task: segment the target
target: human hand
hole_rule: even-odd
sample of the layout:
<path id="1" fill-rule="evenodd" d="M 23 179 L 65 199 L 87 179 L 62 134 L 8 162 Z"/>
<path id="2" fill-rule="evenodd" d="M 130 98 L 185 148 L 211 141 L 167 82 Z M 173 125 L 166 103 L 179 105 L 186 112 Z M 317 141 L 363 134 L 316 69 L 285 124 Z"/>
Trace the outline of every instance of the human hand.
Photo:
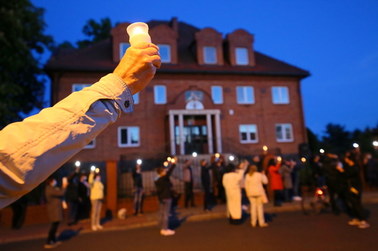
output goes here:
<path id="1" fill-rule="evenodd" d="M 160 68 L 161 64 L 161 59 L 159 54 L 159 50 L 157 46 L 151 43 L 140 43 L 135 46 L 128 48 L 125 54 L 118 65 L 115 69 L 113 73 L 121 78 L 127 85 L 130 89 L 133 95 L 144 89 L 152 79 L 154 77 L 157 68 Z"/>

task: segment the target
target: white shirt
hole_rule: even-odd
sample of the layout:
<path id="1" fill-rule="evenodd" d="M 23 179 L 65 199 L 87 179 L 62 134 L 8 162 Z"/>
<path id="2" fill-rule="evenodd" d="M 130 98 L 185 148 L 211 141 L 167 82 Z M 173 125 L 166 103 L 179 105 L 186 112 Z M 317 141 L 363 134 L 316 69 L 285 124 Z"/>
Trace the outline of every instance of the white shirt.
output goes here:
<path id="1" fill-rule="evenodd" d="M 108 74 L 95 84 L 80 91 L 71 94 L 52 107 L 44 109 L 38 114 L 27 118 L 21 122 L 12 123 L 0 131 L 0 208 L 3 208 L 31 190 L 42 182 L 74 155 L 78 152 L 110 124 L 115 122 L 122 112 L 130 112 L 134 109 L 132 95 L 126 84 L 117 76 L 113 74 Z"/>

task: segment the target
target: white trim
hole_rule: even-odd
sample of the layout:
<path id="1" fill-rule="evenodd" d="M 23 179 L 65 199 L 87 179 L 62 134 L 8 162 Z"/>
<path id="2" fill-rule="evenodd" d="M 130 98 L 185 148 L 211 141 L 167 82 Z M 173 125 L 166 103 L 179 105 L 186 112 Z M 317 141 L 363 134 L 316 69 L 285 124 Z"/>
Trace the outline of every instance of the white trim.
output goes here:
<path id="1" fill-rule="evenodd" d="M 157 104 L 166 104 L 167 102 L 167 89 L 165 85 L 155 85 L 154 88 L 154 103 Z M 164 96 L 162 101 L 157 100 L 158 98 L 157 93 L 158 93 L 157 89 L 159 88 L 163 88 L 162 89 L 164 93 Z"/>
<path id="2" fill-rule="evenodd" d="M 290 99 L 289 88 L 286 86 L 273 86 L 272 88 L 271 86 L 272 103 L 275 104 L 290 104 Z M 275 101 L 274 96 L 274 89 L 277 89 L 278 91 L 278 96 L 279 94 L 278 100 Z M 285 89 L 286 91 L 287 97 L 287 101 L 283 101 L 284 98 L 282 90 Z"/>
<path id="3" fill-rule="evenodd" d="M 171 46 L 168 44 L 157 44 L 157 47 L 158 45 L 160 52 L 162 48 L 167 48 L 168 53 L 167 57 L 169 58 L 166 59 L 161 56 L 161 62 L 164 63 L 170 63 L 172 61 L 171 58 Z"/>
<path id="4" fill-rule="evenodd" d="M 293 127 L 291 123 L 279 123 L 275 124 L 275 129 L 276 141 L 280 143 L 289 142 L 294 142 L 294 136 Z M 280 126 L 282 127 L 282 134 L 283 138 L 282 139 L 278 139 L 277 134 L 277 127 Z M 285 131 L 287 125 L 290 130 L 291 138 L 289 139 L 286 138 Z"/>
<path id="5" fill-rule="evenodd" d="M 211 114 L 206 114 L 207 129 L 208 143 L 208 148 L 209 154 L 213 154 L 214 153 L 213 148 L 213 138 L 212 127 L 211 118 Z"/>
<path id="6" fill-rule="evenodd" d="M 135 147 L 139 147 L 140 145 L 140 130 L 139 126 L 119 126 L 117 130 L 117 137 L 118 147 L 123 148 Z M 121 132 L 123 129 L 127 129 L 128 130 L 130 128 L 137 128 L 138 130 L 138 143 L 135 144 L 129 143 L 131 140 L 131 135 L 132 134 L 128 133 L 127 140 L 128 142 L 125 144 L 121 142 Z"/>
<path id="7" fill-rule="evenodd" d="M 255 104 L 255 98 L 254 87 L 252 86 L 236 86 L 236 98 L 237 104 Z M 250 87 L 252 91 L 252 101 L 250 102 L 246 101 L 248 96 L 248 92 L 247 91 Z M 242 88 L 243 101 L 239 101 L 238 90 L 240 88 Z"/>
<path id="8" fill-rule="evenodd" d="M 241 144 L 245 144 L 258 143 L 259 141 L 258 133 L 258 129 L 256 124 L 240 124 L 239 127 L 239 136 L 240 142 Z M 256 136 L 256 139 L 254 140 L 250 139 L 249 136 L 250 131 L 247 128 L 247 140 L 242 140 L 241 135 L 241 126 L 245 126 L 247 127 L 254 126 L 255 128 L 255 132 L 254 132 Z"/>
<path id="9" fill-rule="evenodd" d="M 170 131 L 170 143 L 171 151 L 171 155 L 176 155 L 176 151 L 175 136 L 175 131 L 174 133 L 175 128 L 174 123 L 174 116 L 173 114 L 169 114 L 169 123 L 170 129 L 169 127 Z"/>

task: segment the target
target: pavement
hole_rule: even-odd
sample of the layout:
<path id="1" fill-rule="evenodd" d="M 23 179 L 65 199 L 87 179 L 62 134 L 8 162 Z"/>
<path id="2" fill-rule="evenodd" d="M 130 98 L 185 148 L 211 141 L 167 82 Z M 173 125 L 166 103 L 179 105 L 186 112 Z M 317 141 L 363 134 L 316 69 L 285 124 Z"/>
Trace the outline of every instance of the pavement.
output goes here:
<path id="1" fill-rule="evenodd" d="M 23 226 L 21 229 L 16 230 L 12 229 L 8 226 L 0 226 L 0 245 L 6 243 L 17 242 L 36 239 L 46 239 L 50 224 L 45 223 L 43 224 L 35 224 Z M 107 231 L 115 231 L 132 229 L 145 227 L 158 226 L 158 211 L 137 216 L 129 215 L 124 219 L 113 218 L 109 220 L 104 220 L 103 225 L 103 229 L 98 231 L 104 232 Z M 213 207 L 212 211 L 206 212 L 203 209 L 201 205 L 193 208 L 177 208 L 177 215 L 179 219 L 185 219 L 185 221 L 202 221 L 214 219 L 225 218 L 226 220 L 226 206 L 224 204 Z M 65 223 L 61 223 L 58 230 L 58 234 L 63 233 L 74 235 L 80 234 L 90 234 L 94 232 L 90 227 L 90 223 L 89 219 L 86 219 L 73 226 L 69 226 Z M 297 211 L 301 211 L 301 203 L 298 201 L 294 201 L 289 203 L 285 203 L 280 207 L 274 207 L 271 202 L 264 205 L 264 209 L 265 213 L 276 214 L 283 212 Z M 363 204 L 371 204 L 378 203 L 378 192 L 374 191 L 375 192 L 365 192 L 363 195 Z"/>

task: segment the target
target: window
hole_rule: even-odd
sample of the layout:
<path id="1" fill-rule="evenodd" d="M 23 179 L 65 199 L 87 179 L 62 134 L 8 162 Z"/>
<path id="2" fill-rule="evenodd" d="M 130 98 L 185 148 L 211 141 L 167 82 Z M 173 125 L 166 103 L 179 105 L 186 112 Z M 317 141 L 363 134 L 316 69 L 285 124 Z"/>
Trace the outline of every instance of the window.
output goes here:
<path id="1" fill-rule="evenodd" d="M 121 147 L 136 147 L 140 145 L 140 140 L 139 127 L 118 127 L 118 146 Z"/>
<path id="2" fill-rule="evenodd" d="M 240 104 L 254 104 L 254 91 L 253 87 L 247 86 L 238 86 L 237 88 L 236 86 L 237 94 L 237 103 Z"/>
<path id="3" fill-rule="evenodd" d="M 216 104 L 223 104 L 223 90 L 221 86 L 212 86 L 211 89 L 212 99 L 215 105 Z"/>
<path id="4" fill-rule="evenodd" d="M 87 87 L 91 86 L 91 84 L 73 84 L 72 87 L 72 92 L 80 91 L 81 90 Z"/>
<path id="5" fill-rule="evenodd" d="M 131 44 L 127 43 L 121 42 L 123 43 L 120 43 L 119 47 L 120 59 L 122 59 L 122 58 L 126 52 L 126 50 L 131 46 L 129 45 Z"/>
<path id="6" fill-rule="evenodd" d="M 289 96 L 288 87 L 287 87 L 275 86 L 277 87 L 272 87 L 272 100 L 273 104 L 289 104 L 290 98 L 289 100 Z"/>
<path id="7" fill-rule="evenodd" d="M 133 95 L 134 104 L 139 104 L 139 93 L 137 93 Z"/>
<path id="8" fill-rule="evenodd" d="M 204 63 L 207 64 L 215 64 L 217 63 L 217 59 L 216 48 L 214 47 L 205 47 L 207 46 L 203 47 Z"/>
<path id="9" fill-rule="evenodd" d="M 240 125 L 239 128 L 240 142 L 243 143 L 256 143 L 258 142 L 257 131 L 257 126 L 253 124 L 249 124 L 251 125 Z"/>
<path id="10" fill-rule="evenodd" d="M 166 86 L 159 85 L 155 85 L 157 86 L 154 86 L 154 96 L 155 104 L 166 104 Z"/>
<path id="11" fill-rule="evenodd" d="M 291 142 L 295 139 L 293 139 L 293 134 L 292 125 L 290 124 L 276 124 L 276 138 L 277 142 Z"/>
<path id="12" fill-rule="evenodd" d="M 235 49 L 236 63 L 238 65 L 248 65 L 249 61 L 248 55 L 248 51 L 247 48 L 237 48 Z"/>
<path id="13" fill-rule="evenodd" d="M 85 149 L 94 149 L 96 145 L 96 139 L 93 139 L 92 141 L 87 144 L 84 148 Z"/>
<path id="14" fill-rule="evenodd" d="M 170 45 L 162 44 L 158 44 L 160 56 L 161 58 L 161 62 L 164 63 L 170 63 L 171 61 L 171 49 Z"/>

